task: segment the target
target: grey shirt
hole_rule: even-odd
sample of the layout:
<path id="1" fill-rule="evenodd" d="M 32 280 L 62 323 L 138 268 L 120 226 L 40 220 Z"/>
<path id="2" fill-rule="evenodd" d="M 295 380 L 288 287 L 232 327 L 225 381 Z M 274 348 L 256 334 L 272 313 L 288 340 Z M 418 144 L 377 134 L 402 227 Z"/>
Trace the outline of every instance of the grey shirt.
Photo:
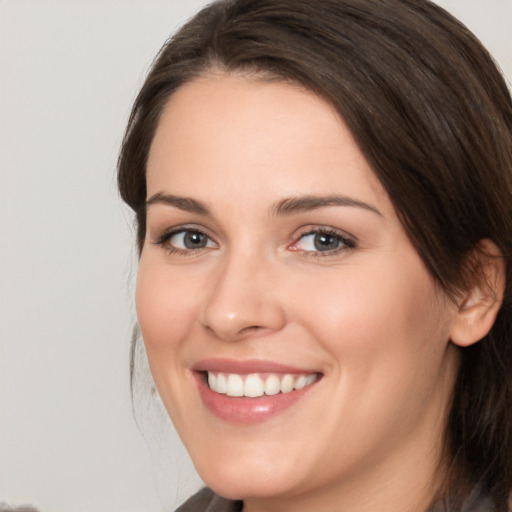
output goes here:
<path id="1" fill-rule="evenodd" d="M 214 493 L 209 488 L 205 488 L 190 498 L 174 512 L 241 512 L 243 507 L 243 501 L 233 501 L 222 498 Z"/>
<path id="2" fill-rule="evenodd" d="M 233 501 L 222 498 L 214 493 L 209 488 L 204 488 L 179 507 L 175 512 L 241 512 L 243 508 L 243 501 Z M 495 508 L 492 503 L 491 499 L 475 489 L 468 497 L 460 510 L 456 511 L 449 503 L 445 501 L 437 503 L 426 512 L 494 512 Z"/>

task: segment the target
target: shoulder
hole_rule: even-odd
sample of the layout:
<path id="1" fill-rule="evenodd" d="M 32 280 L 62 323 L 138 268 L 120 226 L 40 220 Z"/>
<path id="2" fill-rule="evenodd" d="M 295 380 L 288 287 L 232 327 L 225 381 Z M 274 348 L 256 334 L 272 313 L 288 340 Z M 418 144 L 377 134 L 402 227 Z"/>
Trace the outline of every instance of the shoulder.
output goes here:
<path id="1" fill-rule="evenodd" d="M 242 502 L 229 500 L 222 498 L 209 489 L 208 488 L 204 488 L 190 498 L 174 512 L 240 512 L 242 509 Z"/>

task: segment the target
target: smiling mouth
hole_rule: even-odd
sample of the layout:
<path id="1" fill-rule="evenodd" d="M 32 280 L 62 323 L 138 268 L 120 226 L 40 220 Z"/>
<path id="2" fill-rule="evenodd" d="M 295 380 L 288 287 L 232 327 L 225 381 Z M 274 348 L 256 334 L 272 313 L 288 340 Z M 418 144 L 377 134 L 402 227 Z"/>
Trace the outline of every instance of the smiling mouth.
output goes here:
<path id="1" fill-rule="evenodd" d="M 271 361 L 253 360 L 236 360 L 215 358 L 199 361 L 192 367 L 201 400 L 208 410 L 220 419 L 233 425 L 254 425 L 271 419 L 304 400 L 324 376 L 322 372 L 280 364 Z"/>
<path id="2" fill-rule="evenodd" d="M 254 373 L 248 374 L 226 373 L 222 372 L 204 371 L 206 381 L 210 389 L 216 393 L 230 397 L 239 397 L 256 398 L 266 396 L 271 396 L 290 393 L 294 391 L 302 389 L 312 384 L 318 380 L 321 375 L 317 373 L 307 374 L 274 374 L 276 373 L 262 374 Z"/>

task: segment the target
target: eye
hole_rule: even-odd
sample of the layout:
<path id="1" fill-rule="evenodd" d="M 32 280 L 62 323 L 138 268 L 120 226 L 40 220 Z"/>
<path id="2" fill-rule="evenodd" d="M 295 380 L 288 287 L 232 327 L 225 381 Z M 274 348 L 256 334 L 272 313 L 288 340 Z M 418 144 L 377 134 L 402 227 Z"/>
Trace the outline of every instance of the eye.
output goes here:
<path id="1" fill-rule="evenodd" d="M 194 229 L 186 229 L 175 230 L 164 234 L 158 239 L 156 243 L 164 246 L 171 252 L 186 252 L 204 249 L 205 248 L 215 248 L 217 245 L 210 237 L 200 230 Z"/>
<path id="2" fill-rule="evenodd" d="M 210 239 L 203 233 L 198 231 L 184 230 L 183 231 L 176 233 L 169 238 L 168 242 L 172 245 L 177 248 L 184 249 L 199 249 L 207 247 L 213 245 Z"/>
<path id="3" fill-rule="evenodd" d="M 334 253 L 346 249 L 354 248 L 355 244 L 353 240 L 351 240 L 334 230 L 322 229 L 318 229 L 316 230 L 312 230 L 302 235 L 291 247 L 292 250 L 301 251 L 307 253 Z"/>

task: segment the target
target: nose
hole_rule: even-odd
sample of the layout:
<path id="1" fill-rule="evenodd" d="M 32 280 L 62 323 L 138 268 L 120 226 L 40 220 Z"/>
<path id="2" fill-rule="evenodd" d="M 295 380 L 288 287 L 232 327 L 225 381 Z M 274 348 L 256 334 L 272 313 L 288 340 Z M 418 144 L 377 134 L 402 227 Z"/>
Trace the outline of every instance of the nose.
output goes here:
<path id="1" fill-rule="evenodd" d="M 271 262 L 266 262 L 261 258 L 241 253 L 226 258 L 219 267 L 211 288 L 201 312 L 199 320 L 203 326 L 218 338 L 227 341 L 236 341 L 252 336 L 270 333 L 282 329 L 286 320 L 284 305 L 278 298 L 279 281 Z"/>

